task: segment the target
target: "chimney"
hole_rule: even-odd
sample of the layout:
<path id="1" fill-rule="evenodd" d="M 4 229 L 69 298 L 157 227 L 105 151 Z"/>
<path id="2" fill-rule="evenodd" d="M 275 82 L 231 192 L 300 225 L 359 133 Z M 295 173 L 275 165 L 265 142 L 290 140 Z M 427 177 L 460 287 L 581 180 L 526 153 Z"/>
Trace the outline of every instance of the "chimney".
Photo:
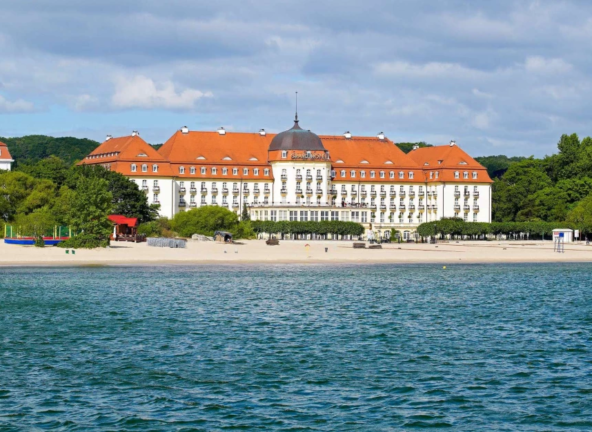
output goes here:
<path id="1" fill-rule="evenodd" d="M 456 145 L 456 142 L 453 140 L 451 140 L 450 143 L 450 147 L 452 147 Z"/>
<path id="2" fill-rule="evenodd" d="M 412 150 L 416 150 L 419 149 L 419 145 L 416 143 L 414 144 L 413 145 Z"/>
<path id="3" fill-rule="evenodd" d="M 218 135 L 225 135 L 226 133 L 226 132 L 223 127 L 221 127 L 216 131 L 220 134 Z"/>
<path id="4" fill-rule="evenodd" d="M 259 134 L 262 136 L 266 136 L 266 132 L 265 129 L 260 129 Z"/>
<path id="5" fill-rule="evenodd" d="M 110 141 L 108 140 L 112 139 L 112 135 L 106 135 L 105 141 Z"/>
<path id="6" fill-rule="evenodd" d="M 187 126 L 183 126 L 181 129 L 182 134 L 188 134 L 189 130 Z"/>
<path id="7" fill-rule="evenodd" d="M 132 135 L 132 137 L 136 136 L 139 136 L 139 132 L 137 131 L 132 131 L 131 137 Z"/>
<path id="8" fill-rule="evenodd" d="M 380 140 L 384 140 L 385 138 L 385 134 L 382 132 L 381 132 L 377 134 L 377 138 Z"/>
<path id="9" fill-rule="evenodd" d="M 347 131 L 343 134 L 346 139 L 351 139 L 352 135 L 349 131 Z"/>

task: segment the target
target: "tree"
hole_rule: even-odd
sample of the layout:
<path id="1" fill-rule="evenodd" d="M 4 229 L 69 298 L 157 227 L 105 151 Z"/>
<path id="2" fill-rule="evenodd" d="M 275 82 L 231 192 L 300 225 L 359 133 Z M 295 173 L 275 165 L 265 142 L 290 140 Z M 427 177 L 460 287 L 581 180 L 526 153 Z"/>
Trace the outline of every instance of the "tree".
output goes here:
<path id="1" fill-rule="evenodd" d="M 567 220 L 575 225 L 579 229 L 583 232 L 588 233 L 592 232 L 592 193 L 578 203 L 578 204 L 574 209 L 570 211 L 567 217 Z"/>
<path id="2" fill-rule="evenodd" d="M 108 188 L 108 182 L 103 179 L 95 179 L 82 177 L 77 184 L 69 218 L 72 228 L 77 232 L 82 232 L 77 236 L 61 244 L 65 247 L 81 247 L 92 248 L 100 246 L 107 246 L 112 229 L 112 224 L 108 219 L 112 206 L 112 195 Z"/>
<path id="3" fill-rule="evenodd" d="M 20 214 L 17 218 L 16 223 L 19 233 L 24 236 L 32 236 L 37 240 L 35 244 L 37 246 L 43 246 L 43 236 L 50 234 L 55 226 L 55 219 L 52 213 L 48 207 L 42 207 L 28 214 Z"/>
<path id="4" fill-rule="evenodd" d="M 55 188 L 52 182 L 48 180 L 38 180 L 26 174 L 14 171 L 0 173 L 0 217 L 5 221 L 12 221 L 18 213 L 26 214 L 49 204 L 55 195 Z"/>
<path id="5" fill-rule="evenodd" d="M 410 153 L 408 152 L 412 151 L 414 146 L 418 146 L 420 148 L 428 147 L 432 147 L 432 145 L 424 142 L 403 142 L 401 143 L 396 143 L 396 146 L 400 149 L 405 153 Z"/>
<path id="6" fill-rule="evenodd" d="M 61 187 L 64 183 L 67 177 L 69 167 L 63 160 L 56 156 L 50 156 L 45 159 L 43 159 L 32 165 L 19 163 L 18 170 L 26 173 L 37 179 L 44 179 L 52 181 L 57 187 Z"/>
<path id="7" fill-rule="evenodd" d="M 213 236 L 215 231 L 228 231 L 234 234 L 240 235 L 247 228 L 244 226 L 239 227 L 239 223 L 238 216 L 234 213 L 225 208 L 216 206 L 205 206 L 185 212 L 177 213 L 171 221 L 171 225 L 173 230 L 183 237 L 189 237 L 195 234 L 199 234 L 209 236 Z M 249 224 L 244 221 L 240 224 Z"/>
<path id="8" fill-rule="evenodd" d="M 245 204 L 244 202 L 241 216 L 241 220 L 244 221 L 250 221 L 250 216 L 246 202 Z"/>

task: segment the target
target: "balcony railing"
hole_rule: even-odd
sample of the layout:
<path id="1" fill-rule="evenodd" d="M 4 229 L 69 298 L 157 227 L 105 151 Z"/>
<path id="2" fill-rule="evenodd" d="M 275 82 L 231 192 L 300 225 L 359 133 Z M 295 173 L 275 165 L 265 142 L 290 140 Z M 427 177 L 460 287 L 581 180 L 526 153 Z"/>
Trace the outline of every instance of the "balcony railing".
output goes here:
<path id="1" fill-rule="evenodd" d="M 422 211 L 426 208 L 425 207 L 423 204 L 419 204 L 421 205 L 418 205 L 418 209 Z"/>
<path id="2" fill-rule="evenodd" d="M 377 208 L 376 204 L 370 204 L 368 207 L 371 209 L 375 209 Z"/>
<path id="3" fill-rule="evenodd" d="M 153 186 L 153 189 L 152 187 L 154 193 L 160 192 L 160 187 L 158 186 Z"/>
<path id="4" fill-rule="evenodd" d="M 228 208 L 229 204 L 226 202 L 224 202 L 220 205 L 223 207 Z"/>
<path id="5" fill-rule="evenodd" d="M 415 197 L 415 193 L 414 191 L 410 191 L 409 194 L 409 198 L 412 199 Z"/>
<path id="6" fill-rule="evenodd" d="M 346 189 L 341 189 L 341 195 L 346 196 L 347 196 L 348 193 Z"/>
<path id="7" fill-rule="evenodd" d="M 460 205 L 455 205 L 454 208 L 454 210 L 458 210 L 456 211 L 460 210 Z"/>
<path id="8" fill-rule="evenodd" d="M 203 194 L 207 194 L 207 192 L 208 192 L 206 188 L 201 188 L 201 193 Z"/>
<path id="9" fill-rule="evenodd" d="M 367 191 L 363 190 L 360 192 L 361 197 L 362 196 L 367 196 Z"/>
<path id="10" fill-rule="evenodd" d="M 381 204 L 380 207 L 380 208 L 382 211 L 386 211 L 387 206 L 385 204 Z"/>
<path id="11" fill-rule="evenodd" d="M 239 207 L 239 203 L 237 202 L 233 202 L 232 205 L 232 207 L 237 208 L 235 207 Z"/>
<path id="12" fill-rule="evenodd" d="M 389 193 L 389 195 L 393 197 L 396 196 L 396 191 L 394 190 L 390 190 Z"/>
<path id="13" fill-rule="evenodd" d="M 468 205 L 464 205 L 464 211 L 470 211 L 470 206 Z"/>
<path id="14" fill-rule="evenodd" d="M 319 188 L 317 188 L 316 191 L 317 194 L 323 194 L 323 190 Z"/>
<path id="15" fill-rule="evenodd" d="M 270 194 L 271 192 L 272 191 L 268 188 L 265 188 L 264 190 L 264 194 Z"/>
<path id="16" fill-rule="evenodd" d="M 400 204 L 399 206 L 399 210 L 403 210 L 403 212 L 406 208 L 407 207 L 403 204 Z"/>
<path id="17" fill-rule="evenodd" d="M 190 207 L 194 208 L 197 207 L 197 203 L 195 202 L 190 202 Z"/>
<path id="18" fill-rule="evenodd" d="M 474 197 L 477 198 L 479 197 L 479 191 L 474 191 L 473 194 Z"/>
<path id="19" fill-rule="evenodd" d="M 243 188 L 243 190 L 242 191 L 244 195 L 248 195 L 250 192 L 251 191 L 247 188 Z"/>
<path id="20" fill-rule="evenodd" d="M 195 187 L 191 187 L 193 188 L 190 188 L 190 192 L 191 194 L 195 194 L 197 193 L 197 189 Z"/>
<path id="21" fill-rule="evenodd" d="M 287 188 L 282 188 L 281 191 L 282 194 L 286 194 L 288 193 Z"/>
<path id="22" fill-rule="evenodd" d="M 357 191 L 353 190 L 351 192 L 352 197 L 353 196 L 357 196 Z"/>
<path id="23" fill-rule="evenodd" d="M 235 194 L 235 195 L 240 193 L 240 189 L 238 188 L 233 188 L 233 194 Z"/>
<path id="24" fill-rule="evenodd" d="M 258 188 L 254 188 L 253 192 L 255 193 L 253 194 L 260 194 L 260 189 Z"/>
<path id="25" fill-rule="evenodd" d="M 306 194 L 308 195 L 312 195 L 313 193 L 313 189 L 309 188 L 310 189 L 306 189 Z"/>
<path id="26" fill-rule="evenodd" d="M 186 188 L 184 187 L 180 187 L 179 191 L 180 193 L 184 193 L 186 192 Z"/>
<path id="27" fill-rule="evenodd" d="M 296 189 L 296 194 L 300 194 L 301 196 L 302 192 L 302 189 Z"/>
<path id="28" fill-rule="evenodd" d="M 334 196 L 338 194 L 337 189 L 330 189 L 330 192 L 329 190 L 330 195 L 334 195 Z"/>
<path id="29" fill-rule="evenodd" d="M 317 173 L 316 179 L 317 181 L 321 181 L 323 180 L 323 176 L 322 175 L 318 175 Z"/>
<path id="30" fill-rule="evenodd" d="M 296 180 L 298 181 L 302 181 L 302 175 L 296 175 Z"/>
<path id="31" fill-rule="evenodd" d="M 380 196 L 382 197 L 386 197 L 387 193 L 386 195 L 386 191 L 380 191 Z"/>
<path id="32" fill-rule="evenodd" d="M 409 211 L 415 211 L 415 205 L 411 204 L 409 206 Z"/>
<path id="33" fill-rule="evenodd" d="M 226 195 L 229 193 L 229 189 L 227 188 L 222 188 L 222 192 L 225 196 Z"/>
<path id="34" fill-rule="evenodd" d="M 377 196 L 377 192 L 375 191 L 371 191 L 370 193 L 371 197 L 375 197 Z"/>
<path id="35" fill-rule="evenodd" d="M 457 198 L 460 197 L 461 194 L 460 191 L 455 191 L 454 196 L 455 197 Z"/>
<path id="36" fill-rule="evenodd" d="M 401 190 L 399 191 L 400 197 L 404 198 L 406 196 L 406 192 L 403 190 Z"/>
<path id="37" fill-rule="evenodd" d="M 216 188 L 212 188 L 211 193 L 214 194 L 218 194 L 218 189 Z"/>
<path id="38" fill-rule="evenodd" d="M 286 174 L 282 174 L 281 176 L 281 180 L 287 180 L 287 176 Z"/>
<path id="39" fill-rule="evenodd" d="M 179 207 L 186 207 L 186 202 L 184 201 L 180 201 L 179 203 Z"/>
<path id="40" fill-rule="evenodd" d="M 393 203 L 390 204 L 390 209 L 391 211 L 395 211 L 396 209 L 396 205 Z"/>
<path id="41" fill-rule="evenodd" d="M 479 211 L 479 205 L 473 205 L 474 212 L 475 211 Z"/>
<path id="42" fill-rule="evenodd" d="M 141 187 L 142 191 L 147 193 L 149 190 L 148 186 L 143 186 Z"/>
<path id="43" fill-rule="evenodd" d="M 306 180 L 308 181 L 312 181 L 313 177 L 312 175 L 306 175 Z"/>
<path id="44" fill-rule="evenodd" d="M 153 204 L 155 204 L 159 205 L 160 203 L 160 201 L 159 200 L 155 200 L 154 202 L 153 200 Z"/>

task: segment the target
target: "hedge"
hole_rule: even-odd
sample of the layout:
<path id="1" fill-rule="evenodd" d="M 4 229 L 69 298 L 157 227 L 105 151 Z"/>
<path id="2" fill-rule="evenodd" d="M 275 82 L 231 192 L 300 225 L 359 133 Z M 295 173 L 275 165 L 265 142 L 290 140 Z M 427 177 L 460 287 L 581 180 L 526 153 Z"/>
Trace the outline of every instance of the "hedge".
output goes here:
<path id="1" fill-rule="evenodd" d="M 552 236 L 552 229 L 562 228 L 579 229 L 583 235 L 592 231 L 589 227 L 578 227 L 574 224 L 569 222 L 546 222 L 542 221 L 530 222 L 495 222 L 491 223 L 469 222 L 465 222 L 461 219 L 450 218 L 432 222 L 424 223 L 418 226 L 417 232 L 420 236 L 425 237 L 434 236 L 434 234 L 441 235 L 477 236 L 490 235 L 503 235 L 523 233 L 528 234 L 533 237 L 546 236 Z"/>
<path id="2" fill-rule="evenodd" d="M 365 233 L 365 229 L 361 224 L 353 222 L 335 221 L 259 221 L 251 221 L 252 228 L 257 233 L 280 234 L 304 234 L 302 235 L 313 234 L 322 235 L 326 234 L 359 236 Z"/>

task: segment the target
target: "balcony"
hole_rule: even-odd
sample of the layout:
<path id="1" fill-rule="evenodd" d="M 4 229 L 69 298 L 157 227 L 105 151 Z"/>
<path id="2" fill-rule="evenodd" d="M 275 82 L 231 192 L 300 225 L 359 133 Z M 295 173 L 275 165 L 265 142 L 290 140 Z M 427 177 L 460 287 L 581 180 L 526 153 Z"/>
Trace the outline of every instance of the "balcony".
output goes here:
<path id="1" fill-rule="evenodd" d="M 432 191 L 432 195 L 435 199 L 436 198 L 438 193 L 436 192 L 438 191 Z"/>
<path id="2" fill-rule="evenodd" d="M 390 204 L 390 209 L 391 211 L 395 211 L 396 209 L 396 205 L 393 203 Z"/>
<path id="3" fill-rule="evenodd" d="M 229 193 L 229 189 L 227 188 L 222 188 L 222 192 L 225 196 L 226 195 Z"/>
<path id="4" fill-rule="evenodd" d="M 391 197 L 395 197 L 396 195 L 396 191 L 392 189 L 389 192 L 389 193 Z"/>
<path id="5" fill-rule="evenodd" d="M 479 211 L 479 205 L 474 204 L 473 206 L 473 210 L 475 211 Z"/>
<path id="6" fill-rule="evenodd" d="M 184 187 L 180 187 L 179 190 L 180 193 L 186 193 L 186 188 Z"/>
<path id="7" fill-rule="evenodd" d="M 474 197 L 477 198 L 479 197 L 479 191 L 474 191 L 473 194 Z"/>
<path id="8" fill-rule="evenodd" d="M 223 207 L 228 208 L 229 206 L 230 205 L 226 202 L 224 202 L 220 205 Z"/>
<path id="9" fill-rule="evenodd" d="M 346 189 L 341 189 L 341 195 L 343 196 L 347 196 L 348 193 Z"/>
<path id="10" fill-rule="evenodd" d="M 377 209 L 377 205 L 375 204 L 370 204 L 368 207 L 371 209 Z"/>
<path id="11" fill-rule="evenodd" d="M 403 211 L 407 208 L 406 207 L 404 204 L 400 204 L 399 206 L 399 210 L 402 211 Z"/>
<path id="12" fill-rule="evenodd" d="M 330 189 L 329 192 L 330 195 L 336 196 L 338 194 L 337 189 Z"/>
<path id="13" fill-rule="evenodd" d="M 152 189 L 154 193 L 156 193 L 160 192 L 160 187 L 158 185 L 154 185 Z"/>
<path id="14" fill-rule="evenodd" d="M 207 192 L 208 192 L 206 188 L 201 188 L 201 194 L 207 194 Z"/>
<path id="15" fill-rule="evenodd" d="M 313 189 L 309 188 L 306 189 L 306 194 L 308 195 L 312 195 L 313 193 Z"/>
<path id="16" fill-rule="evenodd" d="M 454 205 L 454 210 L 456 211 L 460 211 L 460 205 Z"/>
<path id="17" fill-rule="evenodd" d="M 386 211 L 387 207 L 385 204 L 381 204 L 380 207 L 381 211 Z"/>
<path id="18" fill-rule="evenodd" d="M 366 197 L 367 195 L 367 191 L 363 190 L 360 192 L 360 194 L 362 197 Z"/>
<path id="19" fill-rule="evenodd" d="M 306 180 L 308 181 L 312 181 L 313 177 L 312 175 L 306 175 Z"/>
<path id="20" fill-rule="evenodd" d="M 160 201 L 159 200 L 155 200 L 154 202 L 153 200 L 153 204 L 155 204 L 160 205 Z"/>
<path id="21" fill-rule="evenodd" d="M 197 207 L 197 203 L 195 202 L 190 202 L 190 207 L 193 208 Z"/>
<path id="22" fill-rule="evenodd" d="M 190 192 L 191 194 L 195 194 L 197 193 L 197 189 L 195 187 L 191 187 L 193 188 L 190 188 Z"/>
<path id="23" fill-rule="evenodd" d="M 415 197 L 415 193 L 414 191 L 410 191 L 409 194 L 409 198 L 412 199 Z"/>
<path id="24" fill-rule="evenodd" d="M 455 191 L 454 193 L 454 197 L 457 198 L 459 198 L 461 194 L 461 192 L 459 191 Z"/>
<path id="25" fill-rule="evenodd" d="M 296 181 L 302 181 L 302 175 L 296 175 Z"/>
<path id="26" fill-rule="evenodd" d="M 357 191 L 353 190 L 351 192 L 352 197 L 353 196 L 357 196 Z"/>
<path id="27" fill-rule="evenodd" d="M 405 198 L 406 194 L 407 193 L 403 190 L 400 190 L 399 194 L 401 198 Z"/>
<path id="28" fill-rule="evenodd" d="M 142 186 L 141 189 L 143 192 L 147 193 L 149 190 L 148 186 Z"/>
<path id="29" fill-rule="evenodd" d="M 244 188 L 242 192 L 243 192 L 243 195 L 249 195 L 250 191 L 248 188 Z"/>
<path id="30" fill-rule="evenodd" d="M 371 191 L 370 193 L 371 197 L 375 197 L 374 198 L 377 196 L 377 192 L 375 191 Z"/>
<path id="31" fill-rule="evenodd" d="M 288 193 L 287 188 L 282 188 L 281 190 L 281 194 L 286 194 Z"/>
<path id="32" fill-rule="evenodd" d="M 323 176 L 322 175 L 318 175 L 317 173 L 316 179 L 317 181 L 321 181 L 323 180 Z"/>
<path id="33" fill-rule="evenodd" d="M 425 210 L 425 206 L 423 204 L 420 204 L 419 206 L 418 204 L 418 208 L 420 211 L 424 211 Z"/>
<path id="34" fill-rule="evenodd" d="M 213 188 L 212 187 L 211 192 L 213 195 L 218 194 L 218 190 L 217 188 Z"/>
<path id="35" fill-rule="evenodd" d="M 466 212 L 470 211 L 470 206 L 468 205 L 464 205 L 464 211 Z"/>
<path id="36" fill-rule="evenodd" d="M 414 204 L 410 204 L 409 207 L 409 211 L 412 212 L 410 211 L 415 211 L 415 206 Z"/>
<path id="37" fill-rule="evenodd" d="M 281 180 L 285 180 L 283 181 L 287 180 L 287 174 L 282 174 L 281 176 Z"/>
<path id="38" fill-rule="evenodd" d="M 470 197 L 470 191 L 464 191 L 464 196 L 466 197 Z"/>
<path id="39" fill-rule="evenodd" d="M 387 194 L 386 191 L 382 190 L 384 191 L 380 191 L 380 195 L 382 198 L 386 197 Z"/>
<path id="40" fill-rule="evenodd" d="M 236 195 L 240 193 L 240 192 L 239 188 L 233 188 L 233 194 L 234 194 Z"/>
<path id="41" fill-rule="evenodd" d="M 264 190 L 264 194 L 270 194 L 271 192 L 269 188 L 265 188 Z"/>
<path id="42" fill-rule="evenodd" d="M 296 194 L 298 195 L 302 195 L 302 189 L 297 188 L 296 190 Z"/>
<path id="43" fill-rule="evenodd" d="M 432 210 L 437 211 L 438 207 L 438 206 L 434 204 L 433 206 L 432 204 Z"/>
<path id="44" fill-rule="evenodd" d="M 186 202 L 184 201 L 180 201 L 178 205 L 181 209 L 182 208 L 186 207 Z"/>
<path id="45" fill-rule="evenodd" d="M 253 193 L 257 195 L 261 194 L 260 193 L 260 189 L 258 188 L 254 188 Z"/>
<path id="46" fill-rule="evenodd" d="M 323 190 L 319 188 L 318 189 L 317 187 L 316 192 L 318 195 L 322 195 L 323 194 Z"/>
<path id="47" fill-rule="evenodd" d="M 235 208 L 239 207 L 239 203 L 235 201 L 235 202 L 232 203 L 232 207 Z"/>

